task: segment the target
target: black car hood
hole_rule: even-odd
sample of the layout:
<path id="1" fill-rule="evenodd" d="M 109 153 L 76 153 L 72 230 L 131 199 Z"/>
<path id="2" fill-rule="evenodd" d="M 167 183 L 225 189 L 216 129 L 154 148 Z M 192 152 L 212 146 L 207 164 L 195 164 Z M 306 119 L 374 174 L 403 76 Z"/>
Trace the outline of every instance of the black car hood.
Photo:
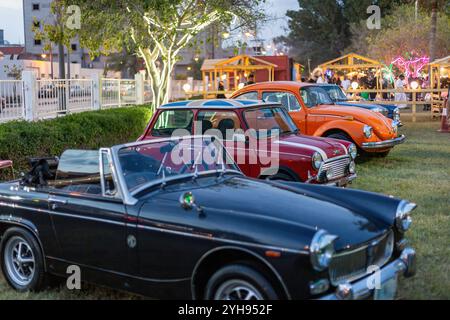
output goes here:
<path id="1" fill-rule="evenodd" d="M 196 200 L 196 203 L 204 209 L 206 213 L 215 211 L 225 215 L 229 212 L 230 216 L 237 213 L 248 216 L 255 221 L 255 225 L 265 221 L 273 227 L 273 232 L 277 232 L 277 226 L 287 226 L 297 228 L 300 240 L 300 233 L 312 234 L 319 229 L 323 229 L 339 237 L 336 242 L 336 249 L 340 250 L 364 243 L 378 236 L 389 228 L 389 224 L 366 213 L 355 211 L 329 200 L 323 200 L 282 184 L 275 184 L 239 176 L 235 176 L 210 185 L 207 187 L 195 188 L 193 183 L 191 190 Z M 168 193 L 164 196 L 178 201 L 180 191 Z M 310 242 L 301 244 L 305 246 Z"/>

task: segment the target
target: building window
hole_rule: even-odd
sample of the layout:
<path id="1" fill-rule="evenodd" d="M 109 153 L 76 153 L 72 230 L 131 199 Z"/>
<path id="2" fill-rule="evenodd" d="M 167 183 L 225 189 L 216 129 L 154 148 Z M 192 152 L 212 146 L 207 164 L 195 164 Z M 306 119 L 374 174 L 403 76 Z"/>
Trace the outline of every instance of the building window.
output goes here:
<path id="1" fill-rule="evenodd" d="M 34 21 L 33 23 L 34 27 L 39 28 L 40 28 L 40 21 Z"/>
<path id="2" fill-rule="evenodd" d="M 34 45 L 36 46 L 40 46 L 41 44 L 41 40 L 39 39 L 34 39 Z"/>
<path id="3" fill-rule="evenodd" d="M 32 9 L 33 11 L 37 11 L 40 10 L 40 4 L 36 3 L 33 3 L 32 5 Z"/>
<path id="4" fill-rule="evenodd" d="M 71 50 L 73 51 L 77 51 L 77 44 L 71 44 Z"/>

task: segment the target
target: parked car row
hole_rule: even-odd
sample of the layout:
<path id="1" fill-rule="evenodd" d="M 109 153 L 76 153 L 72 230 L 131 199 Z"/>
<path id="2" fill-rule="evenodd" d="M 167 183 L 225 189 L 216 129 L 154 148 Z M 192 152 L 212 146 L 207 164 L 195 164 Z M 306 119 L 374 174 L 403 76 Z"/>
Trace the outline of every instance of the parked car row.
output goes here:
<path id="1" fill-rule="evenodd" d="M 335 138 L 352 142 L 356 144 L 360 154 L 387 156 L 393 147 L 404 142 L 406 136 L 398 134 L 399 120 L 390 119 L 377 112 L 373 112 L 362 105 L 354 106 L 335 104 L 327 91 L 325 85 L 295 82 L 270 82 L 251 85 L 243 88 L 233 94 L 232 99 L 257 99 L 272 102 L 279 102 L 286 108 L 302 134 L 314 136 Z"/>
<path id="2" fill-rule="evenodd" d="M 4 278 L 17 291 L 42 290 L 50 274 L 65 278 L 68 266 L 77 265 L 82 269 L 82 280 L 157 298 L 243 300 L 284 299 L 394 299 L 399 276 L 410 277 L 415 274 L 416 255 L 406 238 L 415 204 L 401 199 L 363 191 L 341 188 L 356 178 L 355 159 L 359 151 L 387 152 L 401 139 L 391 120 L 379 113 L 361 108 L 334 105 L 323 88 L 292 83 L 275 83 L 249 86 L 236 93 L 234 100 L 206 100 L 173 102 L 158 108 L 138 141 L 96 150 L 66 150 L 60 157 L 33 159 L 30 171 L 20 179 L 0 184 L 0 257 Z"/>

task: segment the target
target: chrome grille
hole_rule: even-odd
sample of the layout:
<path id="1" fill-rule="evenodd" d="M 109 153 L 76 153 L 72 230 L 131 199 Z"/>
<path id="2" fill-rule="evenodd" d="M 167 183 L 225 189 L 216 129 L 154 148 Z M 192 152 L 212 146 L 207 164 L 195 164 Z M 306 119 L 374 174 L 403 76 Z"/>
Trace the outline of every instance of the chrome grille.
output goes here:
<path id="1" fill-rule="evenodd" d="M 342 177 L 346 176 L 348 166 L 351 160 L 350 161 L 350 156 L 345 156 L 343 157 L 342 157 L 330 159 L 323 163 L 322 168 L 322 172 L 327 172 L 331 170 L 333 174 L 333 179 L 341 178 Z"/>
<path id="2" fill-rule="evenodd" d="M 394 240 L 392 230 L 381 237 L 373 241 L 369 244 L 350 251 L 344 251 L 334 255 L 330 264 L 329 270 L 330 280 L 333 285 L 336 285 L 340 283 L 353 281 L 366 275 L 368 266 L 374 265 L 381 267 L 388 261 L 392 254 Z"/>

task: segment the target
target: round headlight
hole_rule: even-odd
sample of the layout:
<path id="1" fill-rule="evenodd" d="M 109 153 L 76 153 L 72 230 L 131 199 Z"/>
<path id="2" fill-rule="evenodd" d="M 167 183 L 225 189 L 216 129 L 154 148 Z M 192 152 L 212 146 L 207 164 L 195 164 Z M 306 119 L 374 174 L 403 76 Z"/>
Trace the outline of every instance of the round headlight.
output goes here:
<path id="1" fill-rule="evenodd" d="M 348 167 L 348 169 L 350 174 L 354 174 L 356 171 L 356 165 L 354 161 L 351 161 Z"/>
<path id="2" fill-rule="evenodd" d="M 348 152 L 352 158 L 353 159 L 355 159 L 357 156 L 357 149 L 356 145 L 352 143 L 353 144 L 350 144 L 348 148 Z"/>
<path id="3" fill-rule="evenodd" d="M 312 157 L 312 165 L 315 170 L 319 170 L 323 162 L 323 159 L 319 152 L 315 152 Z"/>
<path id="4" fill-rule="evenodd" d="M 365 125 L 363 129 L 364 134 L 366 138 L 371 138 L 373 131 L 372 127 L 367 125 Z"/>
<path id="5" fill-rule="evenodd" d="M 310 252 L 311 262 L 314 269 L 318 271 L 321 271 L 329 267 L 332 258 L 334 253 L 334 242 L 337 238 L 337 236 L 332 235 L 327 232 L 323 230 L 319 230 L 314 236 L 310 246 Z"/>
<path id="6" fill-rule="evenodd" d="M 397 209 L 395 221 L 395 224 L 398 230 L 403 233 L 407 231 L 410 227 L 412 223 L 411 212 L 418 206 L 414 203 L 409 202 L 405 201 L 401 201 Z"/>

